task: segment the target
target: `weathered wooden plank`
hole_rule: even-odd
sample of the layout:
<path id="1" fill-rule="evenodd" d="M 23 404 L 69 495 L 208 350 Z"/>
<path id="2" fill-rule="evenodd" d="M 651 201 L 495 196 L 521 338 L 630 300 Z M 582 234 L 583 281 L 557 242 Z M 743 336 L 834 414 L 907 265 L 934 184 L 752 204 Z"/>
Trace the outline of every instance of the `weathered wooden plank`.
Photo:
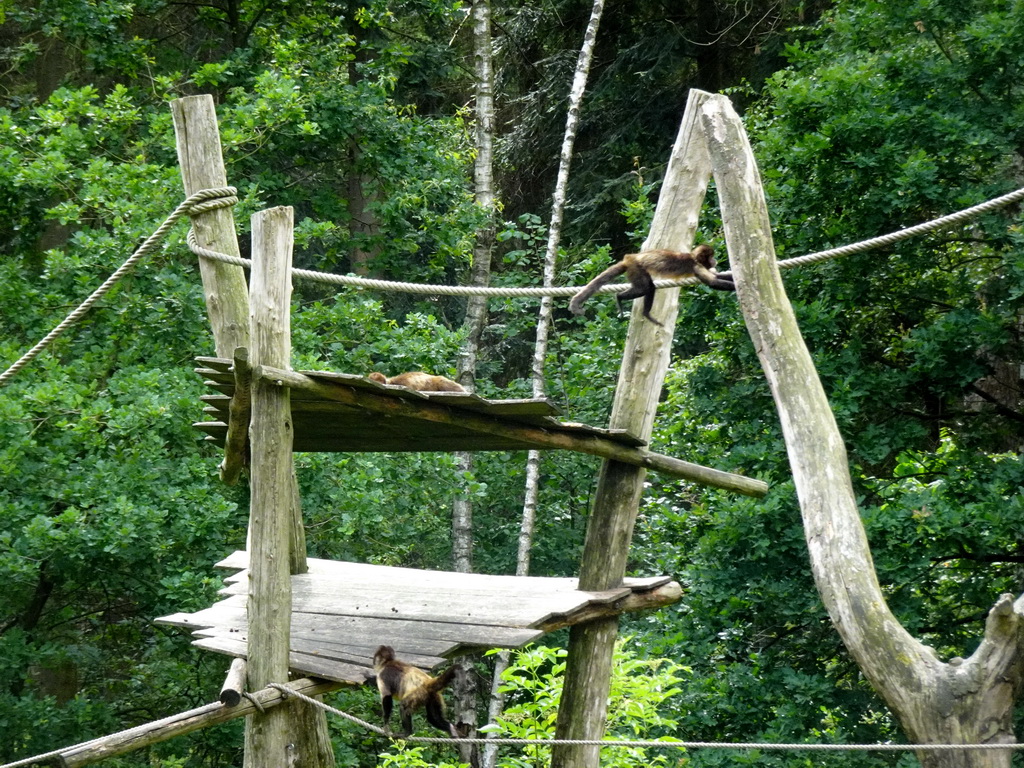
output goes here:
<path id="1" fill-rule="evenodd" d="M 210 381 L 222 384 L 227 384 L 234 388 L 234 375 L 229 371 L 223 371 L 215 369 L 203 368 L 193 368 L 194 372 L 202 376 L 209 381 L 203 382 L 209 385 Z"/>
<path id="2" fill-rule="evenodd" d="M 518 594 L 551 594 L 577 591 L 578 579 L 570 577 L 522 577 L 510 575 L 497 575 L 414 569 L 367 564 L 338 562 L 333 564 L 316 558 L 309 558 L 309 572 L 301 578 L 331 585 L 350 585 L 353 591 L 369 588 L 411 588 L 418 591 L 437 590 L 461 593 L 473 591 L 503 593 L 507 595 Z M 224 580 L 234 582 L 244 580 L 247 568 L 243 567 L 240 572 L 232 575 Z M 221 562 L 217 567 L 225 567 Z"/>
<path id="3" fill-rule="evenodd" d="M 288 666 L 292 669 L 306 674 L 331 680 L 359 685 L 364 683 L 368 672 L 367 668 L 356 665 L 342 663 L 308 654 L 296 653 L 289 653 Z M 247 653 L 247 642 L 223 636 L 196 639 L 192 644 L 201 648 L 237 657 L 245 657 Z M 250 658 L 250 664 L 255 660 Z"/>
<path id="4" fill-rule="evenodd" d="M 204 412 L 208 409 L 228 415 L 230 403 L 232 399 L 230 395 L 218 394 L 216 395 L 200 395 L 200 401 L 206 404 L 207 408 L 204 408 Z"/>
<path id="5" fill-rule="evenodd" d="M 232 365 L 232 360 L 228 358 L 201 356 L 195 356 L 194 361 L 201 364 L 206 368 L 222 372 L 229 372 Z"/>
<path id="6" fill-rule="evenodd" d="M 499 574 L 471 574 L 448 571 L 430 570 L 331 560 L 319 558 L 309 558 L 309 575 L 347 581 L 353 584 L 407 581 L 414 584 L 460 589 L 474 585 L 484 585 L 507 589 L 512 595 L 536 585 L 545 590 L 577 590 L 579 580 L 574 577 L 527 577 Z M 243 571 L 248 568 L 248 553 L 244 550 L 236 550 L 214 565 L 219 568 Z M 651 589 L 671 581 L 671 576 L 653 576 L 649 577 L 626 577 L 623 585 L 638 589 Z M 225 579 L 243 578 L 240 572 Z"/>
<path id="7" fill-rule="evenodd" d="M 453 425 L 474 431 L 506 438 L 527 441 L 535 448 L 574 450 L 642 468 L 651 469 L 703 484 L 753 496 L 764 496 L 768 485 L 761 481 L 683 461 L 618 443 L 610 439 L 589 434 L 574 434 L 570 431 L 546 429 L 466 412 L 428 402 L 414 404 L 382 394 L 361 390 L 279 368 L 262 365 L 254 368 L 254 377 L 294 390 L 304 390 L 329 399 L 395 417 L 435 422 L 442 429 Z"/>
<path id="8" fill-rule="evenodd" d="M 566 627 L 586 624 L 595 620 L 618 616 L 622 613 L 636 612 L 660 608 L 679 601 L 683 593 L 681 586 L 677 583 L 671 581 L 651 590 L 632 592 L 625 597 L 613 603 L 602 604 L 592 603 L 585 604 L 577 610 L 562 616 L 552 618 L 536 625 L 548 632 Z"/>
<path id="9" fill-rule="evenodd" d="M 504 592 L 485 592 L 454 595 L 442 592 L 426 594 L 411 587 L 397 587 L 341 593 L 323 589 L 315 582 L 305 582 L 296 577 L 292 584 L 293 605 L 304 612 L 338 615 L 363 615 L 380 617 L 413 618 L 505 626 L 529 626 L 554 616 L 568 614 L 588 604 L 608 604 L 632 594 L 628 588 L 592 593 L 573 592 L 514 596 Z M 246 593 L 245 585 L 233 585 L 221 592 L 230 595 Z"/>
<path id="10" fill-rule="evenodd" d="M 351 641 L 368 644 L 390 644 L 404 647 L 411 642 L 413 649 L 435 655 L 449 655 L 443 648 L 475 647 L 519 647 L 541 636 L 544 632 L 534 628 L 502 627 L 424 620 L 386 619 L 358 616 L 332 616 L 292 611 L 292 634 L 300 634 L 307 637 L 322 635 L 329 637 L 343 637 Z M 241 633 L 248 631 L 245 602 L 236 595 L 194 613 L 177 613 L 157 619 L 155 623 L 182 627 L 193 630 L 215 627 L 227 628 Z"/>
<path id="11" fill-rule="evenodd" d="M 291 646 L 292 652 L 305 654 L 338 662 L 372 669 L 374 652 L 383 643 L 377 642 L 371 645 L 363 645 L 353 644 L 339 640 L 334 641 L 321 638 L 300 635 L 292 637 Z M 437 654 L 421 654 L 403 644 L 399 655 L 404 662 L 429 670 L 446 663 L 446 659 Z M 218 638 L 246 642 L 248 638 L 246 633 L 214 628 L 193 632 L 194 636 L 199 639 Z"/>

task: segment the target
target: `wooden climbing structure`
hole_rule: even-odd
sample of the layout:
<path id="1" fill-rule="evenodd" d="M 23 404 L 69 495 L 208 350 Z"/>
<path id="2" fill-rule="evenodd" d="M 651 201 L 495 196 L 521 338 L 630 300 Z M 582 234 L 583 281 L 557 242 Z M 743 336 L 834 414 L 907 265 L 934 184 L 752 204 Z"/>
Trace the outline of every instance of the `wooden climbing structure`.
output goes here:
<path id="1" fill-rule="evenodd" d="M 428 669 L 454 654 L 481 647 L 517 647 L 553 629 L 570 626 L 570 651 L 557 737 L 600 739 L 618 613 L 669 604 L 680 597 L 679 585 L 666 576 L 627 579 L 625 572 L 632 529 L 648 469 L 754 496 L 766 493 L 765 483 L 651 452 L 646 448 L 670 354 L 677 290 L 659 291 L 654 311 L 666 326 L 631 322 L 609 430 L 557 421 L 555 408 L 546 400 L 489 400 L 465 394 L 415 392 L 336 372 L 290 370 L 292 209 L 278 208 L 256 214 L 252 221 L 252 277 L 248 288 L 241 267 L 200 259 L 217 356 L 200 359 L 200 372 L 216 394 L 203 397 L 208 418 L 197 426 L 226 450 L 220 476 L 235 483 L 244 465 L 249 467 L 251 501 L 248 552 L 236 552 L 219 565 L 232 570 L 222 601 L 197 612 L 163 617 L 160 622 L 191 628 L 200 647 L 248 659 L 248 690 L 260 692 L 297 674 L 347 683 L 363 682 L 376 645 L 390 643 L 399 657 Z M 577 450 L 604 458 L 578 578 L 549 579 L 437 572 L 307 559 L 299 500 L 292 451 L 402 451 L 519 450 L 529 448 Z M 696 114 L 692 95 L 663 187 L 647 247 L 684 249 L 692 240 L 707 181 L 706 147 L 690 143 Z M 247 719 L 246 766 L 271 768 L 296 761 L 314 767 L 333 765 L 322 711 L 308 717 L 289 705 L 265 710 Z M 191 97 L 172 103 L 186 194 L 227 185 L 211 98 Z M 231 211 L 218 209 L 193 216 L 197 245 L 234 256 L 238 251 Z M 552 754 L 552 766 L 598 765 L 598 748 L 561 745 Z"/>

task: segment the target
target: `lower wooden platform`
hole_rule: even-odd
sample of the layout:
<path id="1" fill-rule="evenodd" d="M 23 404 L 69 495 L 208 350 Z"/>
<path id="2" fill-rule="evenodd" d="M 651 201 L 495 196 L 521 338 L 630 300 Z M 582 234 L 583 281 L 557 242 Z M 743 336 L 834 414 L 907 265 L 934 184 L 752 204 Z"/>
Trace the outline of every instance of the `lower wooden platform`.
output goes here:
<path id="1" fill-rule="evenodd" d="M 494 647 L 517 648 L 552 630 L 598 617 L 671 604 L 681 597 L 681 588 L 669 576 L 627 579 L 621 588 L 599 592 L 578 591 L 576 578 L 514 577 L 421 570 L 342 562 L 310 558 L 308 573 L 292 576 L 291 668 L 296 673 L 361 685 L 370 672 L 373 653 L 380 644 L 392 645 L 400 659 L 430 670 L 449 657 L 473 650 Z M 244 658 L 247 652 L 248 553 L 239 550 L 217 565 L 235 571 L 222 592 L 228 596 L 207 609 L 161 617 L 156 623 L 191 628 L 197 647 Z"/>

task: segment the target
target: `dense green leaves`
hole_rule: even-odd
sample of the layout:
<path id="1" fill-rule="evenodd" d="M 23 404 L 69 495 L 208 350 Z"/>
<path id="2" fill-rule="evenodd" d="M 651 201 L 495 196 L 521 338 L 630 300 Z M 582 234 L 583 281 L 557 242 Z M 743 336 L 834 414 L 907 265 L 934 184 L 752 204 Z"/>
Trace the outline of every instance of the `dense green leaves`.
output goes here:
<path id="1" fill-rule="evenodd" d="M 251 212 L 273 204 L 297 208 L 296 265 L 335 272 L 361 271 L 417 282 L 464 283 L 481 214 L 472 201 L 469 171 L 473 158 L 464 4 L 437 1 L 187 5 L 48 2 L 1 6 L 5 68 L 0 76 L 0 361 L 15 361 L 111 273 L 181 199 L 168 99 L 201 91 L 215 95 L 230 179 L 242 192 L 235 216 L 244 235 Z M 87 317 L 0 391 L 0 734 L 0 761 L 80 740 L 213 699 L 227 660 L 192 650 L 183 632 L 153 627 L 152 618 L 212 603 L 220 581 L 211 564 L 244 544 L 248 493 L 216 481 L 217 455 L 189 425 L 203 418 L 191 357 L 211 351 L 199 280 L 180 227 Z M 575 160 L 561 282 L 577 285 L 643 241 L 688 87 L 736 87 L 766 185 L 779 255 L 791 256 L 884 234 L 1019 187 L 1024 20 L 1020 3 L 843 0 L 817 20 L 821 5 L 751 7 L 642 1 L 607 8 Z M 1013 207 L 897 246 L 786 272 L 786 285 L 845 439 L 880 578 L 901 622 L 945 656 L 969 654 L 995 596 L 1020 590 L 1022 504 L 1020 375 L 1024 250 L 1019 209 Z M 734 298 L 698 288 L 683 293 L 672 364 L 656 427 L 654 450 L 769 481 L 769 497 L 754 501 L 650 476 L 634 537 L 630 572 L 672 574 L 687 590 L 678 606 L 623 621 L 638 651 L 618 657 L 612 732 L 714 740 L 899 741 L 900 730 L 843 652 L 816 596 L 778 419 Z M 449 565 L 450 499 L 468 489 L 475 501 L 476 565 L 480 571 L 512 572 L 523 492 L 522 454 L 481 454 L 468 478 L 443 453 L 296 457 L 311 555 L 443 569 Z M 588 3 L 496 6 L 504 226 L 495 283 L 539 284 L 547 202 L 564 119 L 564 99 Z M 463 299 L 367 292 L 302 281 L 293 302 L 293 366 L 356 373 L 421 369 L 452 375 L 462 340 Z M 557 302 L 546 377 L 549 395 L 570 420 L 606 424 L 626 326 L 611 297 L 596 297 L 578 319 Z M 549 452 L 543 458 L 534 573 L 575 574 L 598 463 L 593 457 Z M 494 299 L 479 367 L 479 393 L 491 397 L 529 396 L 536 300 Z M 509 729 L 541 733 L 554 717 L 556 652 L 527 652 L 510 679 Z M 240 765 L 238 723 L 123 758 L 121 765 Z M 907 756 L 701 751 L 685 754 L 688 763 L 876 765 L 907 764 Z M 340 723 L 332 726 L 340 765 L 439 763 L 449 757 L 417 748 L 385 752 L 378 740 Z M 698 237 L 725 251 L 712 187 Z M 614 764 L 664 761 L 662 752 L 608 754 Z M 340 695 L 343 706 L 375 711 L 369 692 Z"/>

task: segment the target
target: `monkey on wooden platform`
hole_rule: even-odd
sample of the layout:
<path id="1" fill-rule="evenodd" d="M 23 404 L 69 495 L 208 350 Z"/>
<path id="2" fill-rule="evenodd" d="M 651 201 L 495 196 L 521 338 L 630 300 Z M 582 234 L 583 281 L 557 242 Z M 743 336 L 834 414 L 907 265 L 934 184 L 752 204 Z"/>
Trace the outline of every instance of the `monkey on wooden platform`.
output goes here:
<path id="1" fill-rule="evenodd" d="M 464 387 L 458 383 L 445 377 L 431 374 L 420 371 L 406 372 L 390 378 L 385 377 L 382 373 L 376 371 L 369 374 L 368 378 L 379 383 L 398 386 L 404 386 L 414 390 L 430 392 L 465 392 Z"/>
<path id="2" fill-rule="evenodd" d="M 572 298 L 569 305 L 571 311 L 578 315 L 583 313 L 582 304 L 600 288 L 625 272 L 631 284 L 631 288 L 615 295 L 620 311 L 623 300 L 644 297 L 643 316 L 659 326 L 663 325 L 649 314 L 653 304 L 655 288 L 654 278 L 681 278 L 694 276 L 713 289 L 735 291 L 735 284 L 731 279 L 719 275 L 715 269 L 716 262 L 711 246 L 699 245 L 690 253 L 660 249 L 625 255 L 622 260 L 601 273 L 591 281 Z"/>
<path id="3" fill-rule="evenodd" d="M 416 667 L 396 659 L 392 647 L 382 644 L 374 654 L 373 666 L 380 695 L 385 728 L 390 731 L 390 721 L 393 703 L 393 699 L 399 701 L 403 737 L 412 733 L 412 713 L 424 707 L 427 719 L 430 724 L 456 738 L 464 737 L 459 727 L 447 721 L 444 712 L 444 704 L 440 691 L 452 681 L 457 668 L 451 667 L 436 678 Z"/>

